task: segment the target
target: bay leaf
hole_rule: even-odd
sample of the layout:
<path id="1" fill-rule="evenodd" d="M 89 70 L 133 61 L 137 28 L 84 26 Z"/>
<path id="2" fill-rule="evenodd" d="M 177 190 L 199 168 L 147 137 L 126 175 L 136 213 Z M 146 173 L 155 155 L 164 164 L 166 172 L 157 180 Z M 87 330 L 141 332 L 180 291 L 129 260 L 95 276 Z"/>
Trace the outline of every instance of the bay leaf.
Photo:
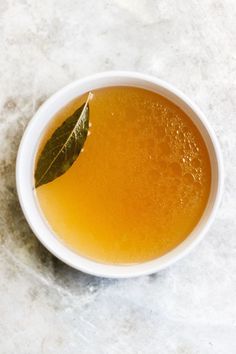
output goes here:
<path id="1" fill-rule="evenodd" d="M 89 93 L 86 103 L 85 103 L 79 108 L 58 127 L 46 143 L 39 157 L 35 172 L 35 188 L 52 181 L 66 172 L 73 164 L 79 155 L 87 138 L 89 126 L 89 101 L 92 97 L 92 93 Z"/>

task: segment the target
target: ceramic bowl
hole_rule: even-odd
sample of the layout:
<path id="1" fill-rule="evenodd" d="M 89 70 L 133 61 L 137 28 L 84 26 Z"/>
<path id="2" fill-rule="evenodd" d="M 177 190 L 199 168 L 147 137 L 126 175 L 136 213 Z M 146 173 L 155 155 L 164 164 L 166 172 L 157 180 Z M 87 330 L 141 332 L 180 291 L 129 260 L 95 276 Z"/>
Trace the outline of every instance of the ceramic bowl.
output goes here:
<path id="1" fill-rule="evenodd" d="M 18 153 L 16 167 L 16 176 L 17 190 L 21 207 L 28 222 L 33 231 L 42 244 L 53 254 L 58 258 L 67 264 L 77 269 L 97 276 L 118 278 L 123 277 L 131 277 L 154 273 L 168 266 L 186 255 L 189 251 L 193 249 L 206 233 L 210 226 L 215 216 L 222 192 L 222 181 L 223 167 L 220 149 L 215 135 L 208 121 L 205 116 L 201 111 L 193 102 L 177 89 L 171 85 L 155 77 L 133 72 L 104 72 L 73 82 L 60 90 L 51 97 L 40 107 L 31 120 L 26 129 L 21 142 Z M 57 112 L 75 98 L 89 91 L 100 88 L 111 86 L 133 86 L 150 90 L 164 96 L 178 106 L 190 117 L 201 133 L 204 139 L 209 153 L 211 165 L 212 177 L 211 189 L 209 199 L 203 215 L 194 229 L 183 242 L 174 249 L 162 256 L 147 262 L 131 265 L 121 265 L 105 264 L 94 261 L 80 255 L 67 248 L 53 232 L 46 223 L 39 209 L 33 189 L 33 179 L 34 161 L 39 142 L 49 122 Z"/>

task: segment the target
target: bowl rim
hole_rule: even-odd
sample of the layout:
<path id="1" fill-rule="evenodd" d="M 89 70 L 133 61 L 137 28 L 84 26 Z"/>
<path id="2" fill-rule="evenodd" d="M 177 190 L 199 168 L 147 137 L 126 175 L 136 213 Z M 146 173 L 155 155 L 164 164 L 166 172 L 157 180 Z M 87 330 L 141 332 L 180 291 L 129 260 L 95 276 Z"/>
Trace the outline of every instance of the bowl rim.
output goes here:
<path id="1" fill-rule="evenodd" d="M 205 116 L 195 103 L 179 90 L 170 84 L 153 76 L 136 72 L 128 71 L 107 71 L 88 76 L 70 83 L 55 93 L 44 102 L 36 112 L 27 126 L 24 133 L 19 146 L 16 163 L 16 184 L 19 201 L 25 217 L 32 230 L 38 239 L 52 254 L 65 263 L 76 269 L 92 275 L 113 278 L 126 278 L 149 274 L 160 271 L 182 258 L 192 250 L 200 241 L 207 232 L 215 217 L 221 198 L 223 190 L 223 163 L 222 156 L 219 144 L 215 134 Z M 58 108 L 53 110 L 56 112 L 73 98 L 71 94 L 76 92 L 83 87 L 93 86 L 95 82 L 103 81 L 101 80 L 114 81 L 114 86 L 119 86 L 119 82 L 126 80 L 131 81 L 139 81 L 140 85 L 127 84 L 126 86 L 132 86 L 143 87 L 146 82 L 147 88 L 151 86 L 156 87 L 156 92 L 164 91 L 163 95 L 174 102 L 178 101 L 182 110 L 189 109 L 196 118 L 190 117 L 196 125 L 200 123 L 212 147 L 212 154 L 208 149 L 212 165 L 213 154 L 216 173 L 215 182 L 215 189 L 213 194 L 211 187 L 211 205 L 207 205 L 204 212 L 205 220 L 203 215 L 194 229 L 178 246 L 161 257 L 142 263 L 127 265 L 114 265 L 97 262 L 80 255 L 71 250 L 56 237 L 45 221 L 38 208 L 35 196 L 31 184 L 34 159 L 36 148 L 41 137 L 39 122 L 41 118 L 41 124 L 43 116 L 47 111 L 48 117 L 45 124 L 46 127 L 53 115 L 49 116 L 49 111 L 58 104 Z M 29 144 L 34 145 L 34 149 L 28 149 Z M 95 87 L 112 86 L 112 84 L 108 84 Z M 77 97 L 84 92 L 85 88 Z M 67 99 L 66 103 L 61 103 Z M 205 215 L 206 210 L 209 214 Z"/>

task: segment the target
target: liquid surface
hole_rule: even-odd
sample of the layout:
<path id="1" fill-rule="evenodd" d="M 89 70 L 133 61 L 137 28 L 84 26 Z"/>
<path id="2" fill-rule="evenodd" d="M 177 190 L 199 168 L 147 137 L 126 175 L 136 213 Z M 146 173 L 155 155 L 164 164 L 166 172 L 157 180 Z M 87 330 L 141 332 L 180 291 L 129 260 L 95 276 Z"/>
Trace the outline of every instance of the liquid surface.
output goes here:
<path id="1" fill-rule="evenodd" d="M 209 156 L 204 142 L 199 132 L 188 116 L 172 103 L 163 97 L 149 91 L 132 87 L 113 87 L 93 91 L 94 96 L 90 103 L 90 121 L 92 125 L 84 146 L 84 150 L 73 165 L 65 174 L 51 182 L 36 189 L 36 193 L 42 212 L 53 230 L 63 242 L 73 250 L 87 257 L 101 262 L 127 264 L 147 261 L 162 255 L 175 247 L 184 240 L 197 224 L 205 208 L 209 196 L 211 180 L 211 170 Z M 41 148 L 57 127 L 82 104 L 86 101 L 87 94 L 73 101 L 58 113 L 42 139 Z"/>

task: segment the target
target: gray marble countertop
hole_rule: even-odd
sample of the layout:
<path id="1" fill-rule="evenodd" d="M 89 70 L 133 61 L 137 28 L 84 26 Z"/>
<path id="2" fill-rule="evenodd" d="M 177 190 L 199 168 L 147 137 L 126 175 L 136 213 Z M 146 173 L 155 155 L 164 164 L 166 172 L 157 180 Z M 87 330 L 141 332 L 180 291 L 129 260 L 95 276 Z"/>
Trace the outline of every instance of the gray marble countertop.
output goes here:
<path id="1" fill-rule="evenodd" d="M 236 354 L 236 124 L 236 4 L 234 0 L 175 0 L 93 0 L 87 1 L 63 0 L 0 0 L 0 174 L 0 353 L 32 354 L 36 353 L 89 354 Z M 225 166 L 225 189 L 223 199 L 215 221 L 205 238 L 190 255 L 169 268 L 157 274 L 128 280 L 106 280 L 83 274 L 68 267 L 53 257 L 37 240 L 27 225 L 18 203 L 15 186 L 15 162 L 18 146 L 25 127 L 41 103 L 54 92 L 75 79 L 100 71 L 113 69 L 132 70 L 152 74 L 173 84 L 195 101 L 206 114 L 218 137 L 223 151 Z"/>

